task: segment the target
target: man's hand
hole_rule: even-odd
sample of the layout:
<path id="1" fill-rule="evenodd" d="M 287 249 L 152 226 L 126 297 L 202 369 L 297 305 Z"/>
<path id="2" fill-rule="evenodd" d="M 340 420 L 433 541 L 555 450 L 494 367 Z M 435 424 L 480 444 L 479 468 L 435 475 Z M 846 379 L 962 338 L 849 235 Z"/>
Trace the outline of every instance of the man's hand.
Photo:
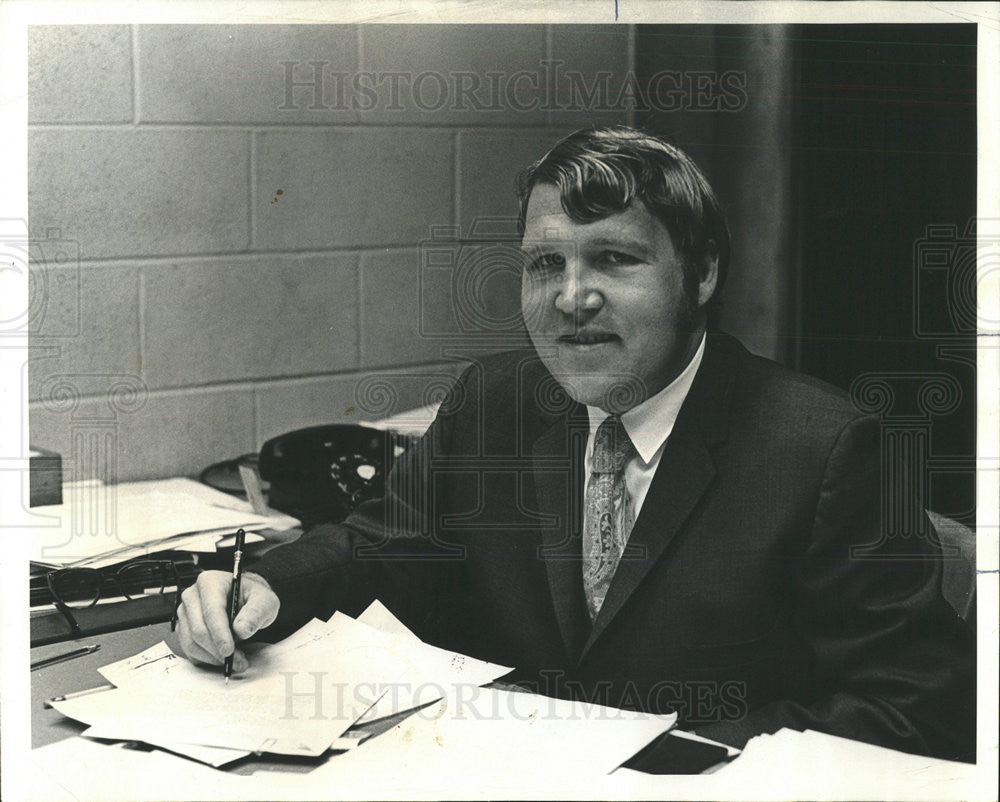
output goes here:
<path id="1" fill-rule="evenodd" d="M 178 611 L 179 639 L 182 650 L 191 661 L 213 665 L 223 664 L 225 658 L 233 653 L 233 670 L 237 673 L 247 670 L 248 662 L 244 654 L 235 647 L 235 641 L 245 640 L 274 621 L 281 603 L 264 578 L 250 571 L 242 575 L 240 607 L 231 629 L 229 623 L 229 595 L 232 584 L 232 575 L 226 571 L 202 571 L 196 583 L 183 592 L 181 605 Z"/>

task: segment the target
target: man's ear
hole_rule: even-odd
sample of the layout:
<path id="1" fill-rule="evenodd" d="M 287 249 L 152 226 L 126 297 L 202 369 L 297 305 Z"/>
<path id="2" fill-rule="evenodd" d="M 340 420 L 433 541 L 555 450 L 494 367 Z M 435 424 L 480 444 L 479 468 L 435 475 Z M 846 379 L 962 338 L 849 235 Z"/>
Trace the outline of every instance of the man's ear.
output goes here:
<path id="1" fill-rule="evenodd" d="M 703 307 L 712 297 L 717 286 L 719 273 L 718 268 L 719 259 L 717 246 L 714 240 L 708 240 L 705 256 L 701 259 L 698 265 L 698 306 Z"/>

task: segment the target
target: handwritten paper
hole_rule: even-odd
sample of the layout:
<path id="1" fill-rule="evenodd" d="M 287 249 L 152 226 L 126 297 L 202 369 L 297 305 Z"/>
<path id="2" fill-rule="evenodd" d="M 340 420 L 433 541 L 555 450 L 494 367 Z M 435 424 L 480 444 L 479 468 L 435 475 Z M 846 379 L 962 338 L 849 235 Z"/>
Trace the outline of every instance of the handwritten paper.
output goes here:
<path id="1" fill-rule="evenodd" d="M 423 643 L 378 602 L 360 617 L 376 624 L 377 628 L 338 612 L 327 621 L 313 620 L 278 644 L 247 644 L 249 669 L 225 684 L 219 671 L 194 664 L 177 655 L 163 642 L 98 670 L 115 688 L 99 693 L 72 697 L 52 705 L 65 715 L 91 725 L 87 734 L 93 737 L 144 741 L 218 766 L 250 751 L 316 757 L 331 748 L 351 748 L 357 742 L 340 740 L 354 723 L 362 724 L 441 699 L 447 694 L 484 685 L 511 669 Z"/>

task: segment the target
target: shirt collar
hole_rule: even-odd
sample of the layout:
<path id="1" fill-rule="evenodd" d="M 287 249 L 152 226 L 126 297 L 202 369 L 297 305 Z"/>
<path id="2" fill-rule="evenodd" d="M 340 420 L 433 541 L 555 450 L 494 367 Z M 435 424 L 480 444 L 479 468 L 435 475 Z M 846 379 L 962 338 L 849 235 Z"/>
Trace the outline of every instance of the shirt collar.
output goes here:
<path id="1" fill-rule="evenodd" d="M 704 354 L 707 335 L 703 334 L 699 347 L 687 366 L 674 380 L 658 393 L 622 414 L 622 423 L 643 462 L 648 464 L 662 447 L 671 432 L 680 409 L 691 387 Z M 587 405 L 591 436 L 609 415 L 604 409 Z"/>

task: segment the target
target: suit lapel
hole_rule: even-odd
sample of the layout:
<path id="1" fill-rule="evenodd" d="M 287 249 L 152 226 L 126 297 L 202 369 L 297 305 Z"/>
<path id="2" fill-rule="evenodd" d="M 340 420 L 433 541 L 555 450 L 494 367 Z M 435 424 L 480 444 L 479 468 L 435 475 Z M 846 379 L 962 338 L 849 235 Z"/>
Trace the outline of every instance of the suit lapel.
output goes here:
<path id="1" fill-rule="evenodd" d="M 630 535 L 628 556 L 619 565 L 597 619 L 591 628 L 582 583 L 582 518 L 584 486 L 583 462 L 589 425 L 585 406 L 569 404 L 563 413 L 541 412 L 542 433 L 531 444 L 534 484 L 539 511 L 549 522 L 541 526 L 540 559 L 544 560 L 555 613 L 571 664 L 582 660 L 600 638 L 679 531 L 717 474 L 710 449 L 727 437 L 730 397 L 739 357 L 746 352 L 727 334 L 709 333 L 703 362 L 675 423 L 640 514 Z"/>
<path id="2" fill-rule="evenodd" d="M 570 662 L 575 662 L 587 637 L 589 623 L 582 583 L 581 545 L 583 493 L 582 465 L 588 430 L 585 407 L 578 406 L 573 414 L 548 422 L 547 428 L 532 446 L 533 475 L 539 511 L 548 521 L 541 526 L 541 543 L 538 556 L 545 563 L 553 606 Z"/>
<path id="3" fill-rule="evenodd" d="M 709 335 L 703 362 L 668 439 L 649 490 L 603 604 L 580 654 L 581 661 L 620 612 L 632 594 L 657 562 L 708 488 L 716 474 L 716 468 L 709 448 L 725 439 L 727 432 L 730 395 L 735 371 L 736 355 L 726 335 Z"/>
<path id="4" fill-rule="evenodd" d="M 602 606 L 581 654 L 581 660 L 598 639 L 663 553 L 708 487 L 716 472 L 711 456 L 697 428 L 685 426 L 671 434 L 640 513 L 636 521 Z"/>

